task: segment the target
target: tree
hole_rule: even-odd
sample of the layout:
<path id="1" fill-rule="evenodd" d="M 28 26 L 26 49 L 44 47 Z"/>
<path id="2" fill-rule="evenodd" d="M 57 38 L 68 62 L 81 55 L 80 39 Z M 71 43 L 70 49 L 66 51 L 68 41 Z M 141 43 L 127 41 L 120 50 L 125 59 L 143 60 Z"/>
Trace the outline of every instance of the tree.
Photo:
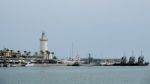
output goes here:
<path id="1" fill-rule="evenodd" d="M 17 52 L 17 57 L 18 59 L 21 55 L 21 51 L 19 49 Z"/>
<path id="2" fill-rule="evenodd" d="M 29 51 L 28 53 L 29 57 L 31 55 L 31 51 Z"/>
<path id="3" fill-rule="evenodd" d="M 56 53 L 52 52 L 51 54 L 54 55 Z"/>
<path id="4" fill-rule="evenodd" d="M 55 56 L 52 58 L 55 60 L 58 58 Z"/>
<path id="5" fill-rule="evenodd" d="M 3 56 L 3 50 L 0 50 L 0 56 Z"/>
<path id="6" fill-rule="evenodd" d="M 26 59 L 27 53 L 27 51 L 24 51 L 24 55 Z"/>
<path id="7" fill-rule="evenodd" d="M 42 56 L 44 55 L 44 51 L 41 50 L 40 52 Z"/>
<path id="8" fill-rule="evenodd" d="M 9 49 L 6 49 L 7 52 L 9 52 Z"/>
<path id="9" fill-rule="evenodd" d="M 36 52 L 35 51 L 34 56 L 38 56 L 38 52 Z"/>
<path id="10" fill-rule="evenodd" d="M 21 51 L 19 50 L 17 52 L 21 57 Z"/>
<path id="11" fill-rule="evenodd" d="M 51 55 L 52 53 L 52 58 L 55 59 L 57 57 L 53 55 L 56 53 L 52 52 Z"/>
<path id="12" fill-rule="evenodd" d="M 11 54 L 13 54 L 13 50 L 10 50 Z"/>
<path id="13" fill-rule="evenodd" d="M 24 51 L 24 54 L 28 53 L 26 52 L 28 51 Z"/>
<path id="14" fill-rule="evenodd" d="M 28 52 L 26 53 L 28 54 L 26 54 L 28 58 L 29 58 L 29 57 L 31 53 L 30 51 Z"/>
<path id="15" fill-rule="evenodd" d="M 48 56 L 47 60 L 48 59 L 49 61 L 49 56 L 51 52 L 47 50 L 46 53 Z"/>

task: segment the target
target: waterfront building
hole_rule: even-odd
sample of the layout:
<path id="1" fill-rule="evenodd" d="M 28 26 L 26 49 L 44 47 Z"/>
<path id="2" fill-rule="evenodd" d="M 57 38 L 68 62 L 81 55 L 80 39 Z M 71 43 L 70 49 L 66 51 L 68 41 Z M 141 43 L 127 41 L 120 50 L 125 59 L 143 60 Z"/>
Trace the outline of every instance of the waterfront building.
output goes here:
<path id="1" fill-rule="evenodd" d="M 42 34 L 40 40 L 40 52 L 43 57 L 44 61 L 45 60 L 53 59 L 53 52 L 52 54 L 49 50 L 48 52 L 48 39 L 46 35 L 45 36 L 45 32 L 42 32 Z"/>
<path id="2" fill-rule="evenodd" d="M 5 48 L 2 50 L 0 50 L 0 56 L 7 57 L 12 57 L 14 53 L 13 50 L 7 49 L 9 48 Z"/>
<path id="3" fill-rule="evenodd" d="M 48 45 L 48 39 L 45 34 L 45 32 L 42 32 L 42 34 L 40 40 L 40 52 L 43 57 L 43 59 L 47 59 L 48 57 L 47 58 Z"/>
<path id="4" fill-rule="evenodd" d="M 40 43 L 40 50 L 44 52 L 46 52 L 48 49 L 48 39 L 45 34 L 44 31 L 41 36 Z"/>

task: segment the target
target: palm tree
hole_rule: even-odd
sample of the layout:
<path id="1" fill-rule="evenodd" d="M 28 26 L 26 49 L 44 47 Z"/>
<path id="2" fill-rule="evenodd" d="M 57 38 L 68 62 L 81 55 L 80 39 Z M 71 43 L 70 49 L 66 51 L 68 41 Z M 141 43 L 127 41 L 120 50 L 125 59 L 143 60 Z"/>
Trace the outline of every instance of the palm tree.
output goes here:
<path id="1" fill-rule="evenodd" d="M 26 56 L 27 54 L 27 57 L 28 59 L 31 53 L 30 51 L 28 52 L 27 52 Z"/>
<path id="2" fill-rule="evenodd" d="M 7 47 L 6 51 L 9 52 L 9 49 Z"/>
<path id="3" fill-rule="evenodd" d="M 56 53 L 52 52 L 51 54 L 54 55 Z"/>
<path id="4" fill-rule="evenodd" d="M 38 56 L 38 52 L 36 52 L 35 51 L 34 56 Z"/>
<path id="5" fill-rule="evenodd" d="M 53 55 L 56 53 L 52 52 L 51 55 L 52 53 L 52 58 L 55 59 L 56 59 L 56 56 Z"/>
<path id="6" fill-rule="evenodd" d="M 10 57 L 10 55 L 9 51 L 10 51 L 7 47 L 6 52 L 7 53 L 6 56 Z"/>
<path id="7" fill-rule="evenodd" d="M 31 51 L 28 52 L 29 56 L 31 55 Z"/>
<path id="8" fill-rule="evenodd" d="M 19 50 L 17 52 L 21 57 L 21 51 Z"/>
<path id="9" fill-rule="evenodd" d="M 19 49 L 17 52 L 17 57 L 18 59 L 21 55 L 21 51 Z"/>
<path id="10" fill-rule="evenodd" d="M 55 56 L 53 56 L 53 59 L 56 60 L 58 58 Z"/>
<path id="11" fill-rule="evenodd" d="M 24 51 L 24 54 L 28 53 L 26 52 L 28 51 Z"/>
<path id="12" fill-rule="evenodd" d="M 27 53 L 27 51 L 24 51 L 24 55 L 26 59 Z"/>
<path id="13" fill-rule="evenodd" d="M 13 50 L 10 50 L 10 56 L 13 57 Z"/>
<path id="14" fill-rule="evenodd" d="M 47 60 L 48 59 L 49 61 L 49 56 L 51 52 L 47 50 L 46 53 L 48 56 Z"/>
<path id="15" fill-rule="evenodd" d="M 3 56 L 3 50 L 0 50 L 0 56 Z"/>
<path id="16" fill-rule="evenodd" d="M 44 51 L 41 50 L 40 52 L 42 56 L 44 55 Z"/>

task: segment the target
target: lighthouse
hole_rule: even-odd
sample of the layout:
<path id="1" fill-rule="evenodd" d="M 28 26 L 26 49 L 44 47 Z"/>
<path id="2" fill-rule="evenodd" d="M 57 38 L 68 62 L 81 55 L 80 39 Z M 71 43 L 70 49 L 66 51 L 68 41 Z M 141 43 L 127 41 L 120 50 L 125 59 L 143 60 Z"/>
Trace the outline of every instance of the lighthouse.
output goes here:
<path id="1" fill-rule="evenodd" d="M 45 34 L 45 32 L 42 32 L 42 34 L 40 40 L 40 48 L 41 54 L 43 54 L 45 60 L 47 58 L 46 53 L 48 50 L 48 39 Z"/>

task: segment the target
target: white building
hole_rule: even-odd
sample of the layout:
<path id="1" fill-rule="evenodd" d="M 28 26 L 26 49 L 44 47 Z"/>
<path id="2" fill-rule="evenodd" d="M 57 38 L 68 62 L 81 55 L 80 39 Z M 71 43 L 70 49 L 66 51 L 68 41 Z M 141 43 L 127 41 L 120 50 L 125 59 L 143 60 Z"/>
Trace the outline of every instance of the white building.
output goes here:
<path id="1" fill-rule="evenodd" d="M 43 59 L 53 59 L 53 54 L 49 51 L 48 50 L 48 39 L 45 34 L 44 32 L 43 32 L 40 39 L 40 52 L 42 56 L 43 54 Z"/>
<path id="2" fill-rule="evenodd" d="M 42 58 L 47 59 L 48 58 L 46 54 L 48 53 L 46 53 L 48 50 L 48 39 L 45 34 L 44 32 L 43 32 L 40 39 L 40 51 L 42 52 L 40 52 L 44 57 Z"/>
<path id="3" fill-rule="evenodd" d="M 44 52 L 48 50 L 48 39 L 43 31 L 40 41 L 40 50 Z"/>

